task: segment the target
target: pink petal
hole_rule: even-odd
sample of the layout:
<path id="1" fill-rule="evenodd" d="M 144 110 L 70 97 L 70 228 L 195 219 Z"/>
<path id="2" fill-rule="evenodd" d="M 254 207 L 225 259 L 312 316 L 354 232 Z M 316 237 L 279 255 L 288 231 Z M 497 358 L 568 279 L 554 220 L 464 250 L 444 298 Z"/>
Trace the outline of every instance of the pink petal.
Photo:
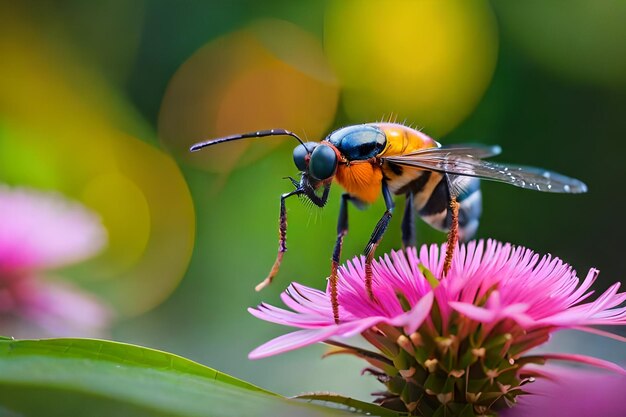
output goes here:
<path id="1" fill-rule="evenodd" d="M 621 342 L 626 343 L 626 337 L 616 334 L 598 329 L 592 327 L 584 326 L 576 326 L 571 328 L 573 329 L 581 331 L 613 339 Z"/>
<path id="2" fill-rule="evenodd" d="M 556 360 L 569 361 L 581 363 L 589 365 L 596 367 L 613 371 L 626 376 L 626 370 L 620 366 L 612 362 L 597 358 L 584 355 L 576 354 L 543 354 L 542 352 L 539 356 L 549 360 Z"/>
<path id="3" fill-rule="evenodd" d="M 433 292 L 426 293 L 411 310 L 404 314 L 400 320 L 394 320 L 392 324 L 398 326 L 403 326 L 406 333 L 410 334 L 414 332 L 419 328 L 426 318 L 430 314 L 434 298 Z"/>
<path id="4" fill-rule="evenodd" d="M 470 318 L 484 323 L 490 323 L 496 318 L 496 314 L 493 312 L 484 308 L 476 306 L 472 304 L 461 302 L 457 302 L 453 301 L 448 303 L 452 308 Z"/>
<path id="5" fill-rule="evenodd" d="M 96 215 L 77 203 L 68 201 L 56 193 L 39 192 L 23 189 L 12 189 L 5 186 L 0 186 L 0 223 L 0 269 L 15 270 L 54 268 L 83 260 L 95 254 L 105 245 L 106 233 L 99 219 Z"/>
<path id="6" fill-rule="evenodd" d="M 36 286 L 32 288 L 28 304 L 20 306 L 20 311 L 13 312 L 32 322 L 30 326 L 15 326 L 13 336 L 22 338 L 47 337 L 101 337 L 105 335 L 105 331 L 113 316 L 112 311 L 103 304 L 101 300 L 66 283 L 56 283 L 52 284 L 36 282 Z"/>
<path id="7" fill-rule="evenodd" d="M 325 317 L 317 315 L 307 315 L 277 308 L 266 304 L 262 304 L 256 308 L 249 308 L 248 312 L 259 319 L 278 324 L 306 329 L 314 329 L 334 325 L 332 318 Z"/>
<path id="8" fill-rule="evenodd" d="M 338 326 L 334 326 L 328 328 L 305 330 L 300 330 L 280 336 L 256 348 L 248 354 L 249 359 L 259 359 L 296 349 L 326 340 L 333 336 L 337 331 Z"/>

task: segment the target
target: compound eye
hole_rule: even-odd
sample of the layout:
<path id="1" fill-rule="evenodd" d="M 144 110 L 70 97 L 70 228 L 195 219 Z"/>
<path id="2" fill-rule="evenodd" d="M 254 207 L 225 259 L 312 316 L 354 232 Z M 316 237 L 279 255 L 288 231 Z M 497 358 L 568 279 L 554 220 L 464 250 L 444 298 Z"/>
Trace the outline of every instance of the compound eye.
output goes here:
<path id="1" fill-rule="evenodd" d="M 320 143 L 314 142 L 308 142 L 303 145 L 301 144 L 294 148 L 293 155 L 293 159 L 296 166 L 300 171 L 305 171 L 307 166 L 306 161 L 306 156 L 312 152 L 318 145 Z"/>
<path id="2" fill-rule="evenodd" d="M 333 176 L 336 170 L 338 161 L 337 160 L 337 156 L 332 148 L 328 146 L 320 145 L 312 152 L 309 164 L 309 171 L 310 175 L 319 180 L 325 180 Z"/>

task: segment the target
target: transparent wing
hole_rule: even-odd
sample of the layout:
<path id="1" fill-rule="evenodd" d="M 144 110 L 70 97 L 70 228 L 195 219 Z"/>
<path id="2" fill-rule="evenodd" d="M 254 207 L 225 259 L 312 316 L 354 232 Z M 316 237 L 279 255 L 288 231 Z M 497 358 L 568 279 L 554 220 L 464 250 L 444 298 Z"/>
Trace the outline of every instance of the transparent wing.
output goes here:
<path id="1" fill-rule="evenodd" d="M 579 180 L 557 173 L 539 168 L 518 165 L 504 164 L 485 161 L 479 158 L 494 155 L 494 151 L 499 149 L 494 149 L 490 152 L 488 146 L 460 145 L 451 147 L 431 148 L 400 156 L 383 157 L 383 160 L 404 166 L 451 174 L 474 177 L 507 183 L 518 187 L 546 192 L 563 193 L 582 193 L 587 191 L 587 186 Z"/>
<path id="2" fill-rule="evenodd" d="M 402 156 L 423 155 L 441 155 L 447 153 L 458 155 L 467 155 L 476 158 L 486 158 L 499 155 L 502 151 L 501 147 L 497 145 L 467 144 L 454 144 L 450 145 L 446 145 L 436 148 L 427 148 L 408 154 Z"/>

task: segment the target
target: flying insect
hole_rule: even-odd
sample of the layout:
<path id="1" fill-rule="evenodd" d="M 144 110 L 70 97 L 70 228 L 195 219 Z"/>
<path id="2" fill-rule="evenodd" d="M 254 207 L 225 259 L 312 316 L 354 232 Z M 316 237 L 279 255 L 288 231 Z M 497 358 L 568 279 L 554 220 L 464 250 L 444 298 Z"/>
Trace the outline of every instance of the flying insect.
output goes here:
<path id="1" fill-rule="evenodd" d="M 361 209 L 374 202 L 382 195 L 386 209 L 374 229 L 365 249 L 365 287 L 370 298 L 374 300 L 372 289 L 372 263 L 375 251 L 389 225 L 395 206 L 393 195 L 406 195 L 402 226 L 402 242 L 405 247 L 415 245 L 415 213 L 433 227 L 448 232 L 447 249 L 443 269 L 444 276 L 449 271 L 455 246 L 459 239 L 464 241 L 470 239 L 476 231 L 482 210 L 482 198 L 479 179 L 498 181 L 522 188 L 555 193 L 585 193 L 587 186 L 579 180 L 539 168 L 497 163 L 483 160 L 501 153 L 500 146 L 466 144 L 445 146 L 420 131 L 401 124 L 380 122 L 349 126 L 333 131 L 322 142 L 305 142 L 293 132 L 282 129 L 265 130 L 229 136 L 195 144 L 189 150 L 194 151 L 218 144 L 242 139 L 275 136 L 291 136 L 299 142 L 293 152 L 293 160 L 300 173 L 300 180 L 289 178 L 295 189 L 280 196 L 279 244 L 277 257 L 267 278 L 256 287 L 257 292 L 269 284 L 278 273 L 286 249 L 287 218 L 285 200 L 293 196 L 305 197 L 318 207 L 324 207 L 327 202 L 332 181 L 337 181 L 345 190 L 341 197 L 336 242 L 333 250 L 330 277 L 331 301 L 335 322 L 340 322 L 337 288 L 338 269 L 343 241 L 348 231 L 348 202 Z"/>

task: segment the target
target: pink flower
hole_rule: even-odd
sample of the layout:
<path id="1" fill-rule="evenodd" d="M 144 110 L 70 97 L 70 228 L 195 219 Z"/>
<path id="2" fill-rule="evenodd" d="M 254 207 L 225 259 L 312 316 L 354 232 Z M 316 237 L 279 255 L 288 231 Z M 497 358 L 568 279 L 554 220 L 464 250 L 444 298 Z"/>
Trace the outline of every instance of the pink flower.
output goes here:
<path id="1" fill-rule="evenodd" d="M 0 333 L 17 337 L 76 336 L 97 335 L 109 320 L 109 312 L 95 297 L 80 291 L 69 284 L 49 281 L 43 278 L 44 271 L 69 265 L 92 256 L 102 249 L 106 241 L 106 233 L 97 216 L 78 204 L 67 201 L 59 195 L 23 189 L 14 189 L 0 185 Z"/>
<path id="2" fill-rule="evenodd" d="M 440 409 L 455 416 L 470 407 L 472 412 L 485 415 L 513 404 L 517 395 L 523 393 L 522 386 L 544 375 L 533 364 L 542 364 L 548 359 L 580 362 L 624 373 L 618 365 L 600 359 L 579 355 L 555 354 L 526 355 L 529 350 L 547 341 L 551 333 L 559 329 L 572 328 L 624 339 L 590 327 L 597 325 L 626 325 L 626 293 L 618 293 L 619 283 L 615 284 L 592 302 L 590 288 L 599 273 L 593 268 L 581 282 L 573 269 L 558 258 L 541 256 L 527 249 L 489 240 L 468 243 L 457 248 L 450 272 L 441 279 L 446 245 L 421 246 L 419 254 L 415 248 L 394 252 L 375 262 L 373 269 L 373 289 L 375 300 L 370 300 L 364 288 L 364 258 L 356 258 L 339 269 L 340 324 L 334 322 L 328 289 L 324 292 L 293 283 L 282 296 L 282 300 L 293 312 L 264 304 L 248 311 L 264 320 L 301 329 L 270 341 L 249 354 L 252 359 L 265 357 L 323 341 L 336 347 L 331 353 L 349 353 L 364 358 L 376 369 L 367 369 L 388 387 L 377 401 L 388 406 L 420 415 L 428 415 Z M 360 334 L 379 351 L 370 351 L 338 341 Z"/>

